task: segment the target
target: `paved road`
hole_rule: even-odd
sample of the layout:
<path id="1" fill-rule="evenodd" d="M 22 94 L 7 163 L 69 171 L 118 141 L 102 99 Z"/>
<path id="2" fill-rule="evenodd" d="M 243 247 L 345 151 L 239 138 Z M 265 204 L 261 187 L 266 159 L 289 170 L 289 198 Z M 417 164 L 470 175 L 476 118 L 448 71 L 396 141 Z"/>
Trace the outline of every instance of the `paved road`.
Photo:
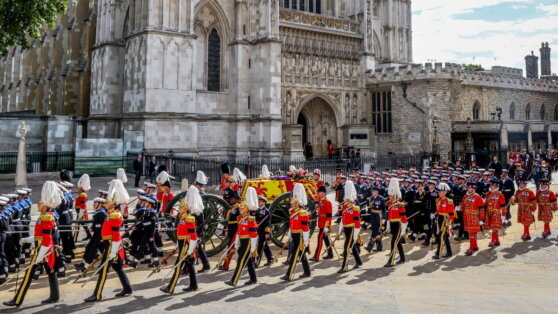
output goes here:
<path id="1" fill-rule="evenodd" d="M 502 246 L 495 249 L 488 249 L 489 237 L 479 241 L 481 251 L 471 258 L 463 255 L 468 246 L 466 242 L 453 244 L 454 256 L 448 260 L 434 261 L 431 257 L 434 251 L 430 248 L 421 248 L 418 242 L 405 245 L 408 262 L 395 268 L 382 268 L 387 259 L 387 251 L 363 255 L 364 267 L 345 274 L 336 274 L 341 264 L 338 259 L 312 264 L 313 277 L 286 283 L 278 279 L 286 272 L 286 267 L 278 263 L 257 270 L 259 285 L 231 288 L 223 283 L 232 276 L 232 272 L 213 272 L 198 275 L 200 290 L 193 293 L 184 293 L 180 290 L 187 282 L 188 278 L 183 278 L 174 296 L 163 295 L 158 289 L 165 284 L 161 281 L 164 271 L 147 279 L 150 270 L 144 266 L 127 272 L 136 292 L 130 297 L 115 299 L 114 294 L 119 291 L 118 281 L 113 272 L 105 287 L 104 300 L 93 304 L 86 304 L 81 301 L 92 293 L 94 286 L 93 280 L 82 289 L 80 284 L 71 284 L 77 274 L 71 270 L 68 277 L 60 280 L 62 300 L 56 305 L 41 306 L 39 301 L 48 297 L 47 279 L 43 277 L 33 284 L 23 306 L 17 310 L 7 310 L 0 306 L 0 311 L 29 313 L 76 312 L 82 313 L 135 312 L 150 313 L 164 311 L 233 313 L 290 312 L 300 313 L 351 312 L 417 313 L 422 312 L 474 312 L 486 313 L 490 312 L 537 313 L 555 312 L 558 307 L 558 240 L 558 228 L 553 227 L 553 234 L 550 239 L 542 239 L 538 235 L 542 230 L 542 224 L 537 222 L 536 238 L 527 242 L 519 241 L 522 231 L 521 226 L 514 224 L 502 239 Z M 15 281 L 0 290 L 0 301 L 13 297 Z M 248 279 L 246 273 L 241 279 L 240 284 Z M 365 240 L 369 239 L 369 232 L 365 230 Z M 213 265 L 218 257 L 213 257 Z M 299 265 L 298 274 L 302 271 Z"/>

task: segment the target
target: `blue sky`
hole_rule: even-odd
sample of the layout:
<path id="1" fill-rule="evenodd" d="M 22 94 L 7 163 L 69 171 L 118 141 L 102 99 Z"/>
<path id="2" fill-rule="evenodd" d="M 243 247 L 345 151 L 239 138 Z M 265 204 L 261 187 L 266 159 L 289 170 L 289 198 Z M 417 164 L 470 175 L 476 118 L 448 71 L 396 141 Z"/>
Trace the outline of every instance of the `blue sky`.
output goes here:
<path id="1" fill-rule="evenodd" d="M 524 69 L 524 57 L 533 50 L 537 56 L 542 41 L 548 42 L 553 49 L 552 58 L 553 72 L 558 73 L 558 0 L 415 0 L 413 4 L 413 18 L 414 62 L 421 63 L 430 61 L 481 64 L 486 68 L 496 65 L 515 67 Z"/>

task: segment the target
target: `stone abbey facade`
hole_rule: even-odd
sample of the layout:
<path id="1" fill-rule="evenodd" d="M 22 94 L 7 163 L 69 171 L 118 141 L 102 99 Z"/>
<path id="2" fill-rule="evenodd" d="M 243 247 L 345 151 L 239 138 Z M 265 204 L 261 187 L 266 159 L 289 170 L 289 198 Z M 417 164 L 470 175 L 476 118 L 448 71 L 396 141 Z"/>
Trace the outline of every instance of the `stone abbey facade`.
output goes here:
<path id="1" fill-rule="evenodd" d="M 497 73 L 468 73 L 453 64 L 417 65 L 412 63 L 411 0 L 69 0 L 69 8 L 54 30 L 46 29 L 41 40 L 36 40 L 28 51 L 14 46 L 0 62 L 0 109 L 4 116 L 32 115 L 36 117 L 65 116 L 74 121 L 74 127 L 65 132 L 78 139 L 120 139 L 135 136 L 133 141 L 148 151 L 165 152 L 171 149 L 177 153 L 200 156 L 221 156 L 302 157 L 302 143 L 311 142 L 315 156 L 324 156 L 328 139 L 337 146 L 349 145 L 371 153 L 415 153 L 431 151 L 433 138 L 432 116 L 437 116 L 441 122 L 436 126 L 444 152 L 458 147 L 463 124 L 470 112 L 477 112 L 475 123 L 487 120 L 496 106 L 504 108 L 515 106 L 513 123 L 509 123 L 510 134 L 519 130 L 548 130 L 558 91 L 555 82 L 518 78 L 516 70 L 503 68 Z M 521 119 L 535 120 L 544 103 L 546 122 L 516 122 Z M 533 116 L 522 116 L 528 103 Z"/>

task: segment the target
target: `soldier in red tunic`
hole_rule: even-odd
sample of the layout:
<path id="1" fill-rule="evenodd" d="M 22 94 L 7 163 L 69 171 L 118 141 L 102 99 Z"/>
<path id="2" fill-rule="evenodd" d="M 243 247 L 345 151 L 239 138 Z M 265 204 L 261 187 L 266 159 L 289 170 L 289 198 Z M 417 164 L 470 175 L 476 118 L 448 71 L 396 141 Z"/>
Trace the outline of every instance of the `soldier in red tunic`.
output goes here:
<path id="1" fill-rule="evenodd" d="M 544 222 L 544 229 L 542 234 L 543 238 L 547 238 L 551 234 L 550 227 L 550 223 L 553 219 L 553 213 L 558 209 L 557 202 L 557 198 L 554 192 L 549 189 L 549 180 L 546 178 L 540 181 L 540 188 L 537 192 L 538 212 L 538 220 Z"/>
<path id="2" fill-rule="evenodd" d="M 315 169 L 313 173 L 313 178 L 316 183 L 317 188 L 319 188 L 324 185 L 324 181 L 322 180 L 321 179 L 321 170 L 319 169 Z"/>
<path id="3" fill-rule="evenodd" d="M 61 204 L 62 200 L 59 190 L 55 182 L 51 181 L 47 181 L 43 186 L 41 197 L 41 202 L 39 202 L 38 209 L 41 215 L 38 219 L 34 229 L 34 238 L 36 245 L 30 261 L 30 265 L 25 272 L 23 279 L 13 299 L 2 303 L 6 306 L 13 306 L 18 307 L 22 304 L 33 279 L 33 275 L 43 263 L 44 270 L 48 274 L 50 293 L 49 298 L 41 302 L 43 304 L 59 302 L 59 287 L 57 274 L 57 270 L 59 261 L 56 257 L 55 245 L 53 238 L 56 228 L 56 221 L 53 211 Z M 5 201 L 0 201 L 0 206 L 6 206 Z"/>
<path id="4" fill-rule="evenodd" d="M 102 293 L 108 274 L 109 265 L 111 266 L 117 274 L 123 287 L 122 291 L 116 294 L 116 297 L 121 297 L 132 294 L 133 290 L 123 269 L 124 263 L 126 259 L 122 242 L 122 238 L 121 229 L 123 225 L 123 217 L 120 211 L 120 205 L 128 202 L 129 198 L 128 194 L 121 180 L 115 179 L 110 183 L 107 204 L 108 214 L 107 221 L 103 224 L 101 233 L 102 239 L 101 245 L 102 257 L 99 276 L 93 295 L 85 299 L 86 302 L 94 302 L 102 299 Z"/>
<path id="5" fill-rule="evenodd" d="M 345 239 L 343 254 L 343 260 L 341 268 L 337 273 L 343 273 L 348 271 L 348 260 L 351 253 L 354 256 L 356 265 L 353 268 L 358 269 L 362 264 L 357 247 L 355 243 L 356 242 L 361 228 L 360 211 L 360 207 L 356 206 L 354 203 L 357 198 L 357 192 L 353 182 L 350 181 L 345 184 L 344 202 L 341 208 L 341 215 L 342 220 L 339 229 L 338 238 L 344 231 Z"/>
<path id="6" fill-rule="evenodd" d="M 291 207 L 289 211 L 290 219 L 290 237 L 293 244 L 293 251 L 292 256 L 289 262 L 289 266 L 286 275 L 280 278 L 283 280 L 290 281 L 294 273 L 296 265 L 299 261 L 302 262 L 304 273 L 300 278 L 311 277 L 311 272 L 308 261 L 305 254 L 306 247 L 308 246 L 310 233 L 309 226 L 309 219 L 308 212 L 303 207 L 307 205 L 307 196 L 304 187 L 301 183 L 296 183 L 293 192 L 293 196 L 291 200 Z"/>
<path id="7" fill-rule="evenodd" d="M 91 189 L 90 183 L 90 179 L 88 174 L 83 174 L 80 178 L 77 185 L 78 189 L 78 196 L 75 200 L 75 208 L 77 216 L 77 220 L 89 220 L 87 209 L 87 204 L 88 198 L 87 191 Z M 86 240 L 90 239 L 91 235 L 89 227 L 83 224 L 81 224 L 86 233 Z M 74 239 L 75 243 L 78 239 L 79 229 L 75 228 L 78 229 L 74 231 Z"/>
<path id="8" fill-rule="evenodd" d="M 240 204 L 240 214 L 237 219 L 237 233 L 235 245 L 238 255 L 237 265 L 231 280 L 224 283 L 234 287 L 236 286 L 244 268 L 247 264 L 250 280 L 245 283 L 245 285 L 249 285 L 257 283 L 257 279 L 255 270 L 254 253 L 256 252 L 258 239 L 257 225 L 255 217 L 250 215 L 250 213 L 256 211 L 258 208 L 258 198 L 256 190 L 252 187 L 248 187 L 246 194 L 246 200 Z"/>
<path id="9" fill-rule="evenodd" d="M 452 189 L 445 183 L 440 183 L 437 188 L 438 190 L 438 198 L 436 199 L 437 233 L 437 243 L 438 245 L 436 253 L 432 258 L 437 259 L 451 257 L 452 253 L 449 234 L 451 230 L 451 226 L 456 216 L 455 207 L 452 199 L 447 198 L 446 195 Z M 442 253 L 444 244 L 446 249 L 446 254 L 442 256 Z"/>
<path id="10" fill-rule="evenodd" d="M 391 242 L 391 251 L 388 262 L 383 267 L 391 267 L 395 265 L 395 249 L 397 248 L 400 258 L 397 262 L 397 264 L 401 264 L 405 262 L 405 256 L 401 240 L 402 236 L 406 233 L 407 223 L 405 204 L 399 201 L 401 197 L 401 192 L 397 178 L 391 178 L 388 188 L 389 201 L 387 203 L 387 220 L 385 234 L 391 232 L 392 237 Z"/>
<path id="11" fill-rule="evenodd" d="M 331 244 L 329 236 L 329 230 L 331 226 L 332 220 L 333 209 L 332 204 L 327 198 L 327 191 L 325 185 L 318 188 L 319 203 L 318 204 L 318 226 L 319 230 L 317 242 L 317 246 L 315 252 L 314 257 L 311 258 L 312 261 L 319 261 L 323 245 L 324 244 L 326 245 L 328 255 L 323 259 L 329 259 L 333 258 L 333 251 L 330 246 Z"/>
<path id="12" fill-rule="evenodd" d="M 499 186 L 500 182 L 497 178 L 490 181 L 490 185 L 489 190 L 486 195 L 485 201 L 486 211 L 485 223 L 484 224 L 487 228 L 492 229 L 492 239 L 490 243 L 489 242 L 489 247 L 494 247 L 500 245 L 498 230 L 502 229 L 505 219 L 506 215 L 506 201 L 504 196 L 499 190 Z"/>
<path id="13" fill-rule="evenodd" d="M 485 215 L 484 201 L 480 195 L 476 193 L 476 182 L 469 182 L 467 185 L 467 189 L 466 193 L 463 197 L 460 206 L 463 213 L 464 230 L 469 233 L 470 246 L 465 254 L 470 257 L 474 251 L 478 251 L 477 238 L 477 233 L 482 231 Z"/>
<path id="14" fill-rule="evenodd" d="M 170 181 L 166 181 L 166 182 L 162 184 L 162 194 L 163 192 L 161 199 L 159 201 L 161 205 L 160 209 L 160 213 L 165 214 L 167 209 L 167 206 L 171 200 L 176 196 L 170 186 Z M 170 214 L 172 213 L 167 213 Z"/>
<path id="15" fill-rule="evenodd" d="M 196 219 L 194 215 L 202 212 L 204 207 L 199 191 L 195 186 L 190 186 L 187 192 L 186 198 L 182 201 L 179 210 L 179 220 L 177 230 L 178 250 L 178 254 L 172 276 L 168 286 L 159 289 L 165 293 L 173 294 L 182 270 L 186 267 L 188 271 L 190 282 L 190 286 L 182 290 L 187 292 L 194 291 L 198 289 L 195 266 L 194 265 L 195 259 L 193 255 L 198 241 L 196 230 Z"/>
<path id="16" fill-rule="evenodd" d="M 518 189 L 515 194 L 511 201 L 518 205 L 517 218 L 518 223 L 523 224 L 524 228 L 523 236 L 520 238 L 524 241 L 530 240 L 531 238 L 529 229 L 530 225 L 534 223 L 534 213 L 537 207 L 537 200 L 535 194 L 531 190 L 527 188 L 527 180 L 518 180 Z"/>

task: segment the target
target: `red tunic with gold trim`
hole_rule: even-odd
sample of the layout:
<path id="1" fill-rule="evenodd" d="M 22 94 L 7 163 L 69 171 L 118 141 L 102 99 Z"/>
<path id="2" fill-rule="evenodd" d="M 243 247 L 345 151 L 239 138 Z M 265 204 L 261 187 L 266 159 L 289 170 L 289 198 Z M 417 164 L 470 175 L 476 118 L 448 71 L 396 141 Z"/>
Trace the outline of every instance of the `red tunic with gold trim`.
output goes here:
<path id="1" fill-rule="evenodd" d="M 454 202 L 453 204 L 453 200 L 443 197 L 445 198 L 440 198 L 436 199 L 436 213 L 440 216 L 449 216 L 450 222 L 451 220 L 452 223 L 456 216 Z"/>
<path id="2" fill-rule="evenodd" d="M 161 195 L 157 194 L 157 196 L 161 205 L 160 210 L 161 213 L 165 213 L 166 209 L 166 208 L 169 203 L 175 196 L 173 191 L 172 190 L 168 190 L 170 191 L 166 193 L 161 193 Z M 159 198 L 160 196 L 160 200 Z"/>
<path id="3" fill-rule="evenodd" d="M 40 242 L 39 246 L 50 247 L 46 254 L 50 254 L 46 257 L 47 261 L 47 264 L 50 269 L 54 268 L 56 261 L 56 255 L 50 252 L 54 249 L 53 236 L 56 225 L 56 221 L 53 213 L 49 212 L 41 214 L 35 226 L 35 239 Z"/>
<path id="4" fill-rule="evenodd" d="M 81 192 L 75 200 L 75 206 L 76 210 L 79 209 L 82 216 L 77 218 L 80 218 L 84 220 L 89 220 L 87 209 L 86 205 L 88 200 L 88 196 L 86 192 Z"/>
<path id="5" fill-rule="evenodd" d="M 393 202 L 388 200 L 387 205 L 387 220 L 391 222 L 396 222 L 407 223 L 407 218 L 406 214 L 405 205 L 402 203 L 398 201 Z"/>
<path id="6" fill-rule="evenodd" d="M 486 196 L 485 202 L 486 210 L 486 216 L 485 227 L 492 229 L 502 229 L 502 219 L 501 217 L 506 215 L 507 211 L 506 207 L 506 203 L 504 195 L 499 191 L 489 191 Z"/>
<path id="7" fill-rule="evenodd" d="M 557 204 L 557 199 L 555 193 L 547 189 L 548 190 L 541 190 L 537 191 L 537 195 L 536 197 L 538 204 L 538 220 L 547 223 L 551 222 L 553 219 L 553 212 L 558 209 Z"/>
<path id="8" fill-rule="evenodd" d="M 331 226 L 333 212 L 332 203 L 326 198 L 324 199 L 319 201 L 318 214 L 318 228 L 323 229 L 327 227 Z"/>
<path id="9" fill-rule="evenodd" d="M 256 238 L 258 237 L 256 220 L 254 216 L 242 216 L 242 215 L 238 217 L 238 225 L 237 234 L 240 240 L 241 239 Z"/>
<path id="10" fill-rule="evenodd" d="M 344 227 L 353 227 L 357 229 L 361 228 L 361 226 L 360 207 L 352 204 L 348 206 L 347 205 L 343 205 L 341 209 L 342 213 L 342 223 Z"/>
<path id="11" fill-rule="evenodd" d="M 530 225 L 530 224 L 534 223 L 534 213 L 537 203 L 535 194 L 531 190 L 527 189 L 517 189 L 515 196 L 515 201 L 518 205 L 517 219 L 518 223 Z"/>
<path id="12" fill-rule="evenodd" d="M 102 227 L 101 234 L 103 240 L 110 240 L 113 242 L 121 242 L 122 238 L 121 229 L 123 225 L 123 217 L 119 210 L 115 209 L 116 210 L 111 211 L 107 217 Z M 121 260 L 125 260 L 125 254 L 123 246 L 121 246 L 118 255 L 123 259 Z"/>
<path id="13" fill-rule="evenodd" d="M 187 213 L 183 213 L 180 217 L 177 229 L 177 238 L 180 240 L 197 240 L 196 225 L 195 217 Z"/>
<path id="14" fill-rule="evenodd" d="M 466 194 L 463 198 L 460 206 L 463 212 L 464 230 L 468 232 L 480 232 L 481 228 L 480 221 L 484 221 L 485 217 L 485 205 L 484 201 L 480 195 L 476 193 Z"/>
<path id="15" fill-rule="evenodd" d="M 300 233 L 309 231 L 309 221 L 308 212 L 305 210 L 301 208 L 296 209 L 291 208 L 289 212 L 290 216 L 289 226 L 290 226 L 291 233 Z"/>
<path id="16" fill-rule="evenodd" d="M 319 188 L 324 185 L 324 181 L 322 180 L 315 180 L 317 188 Z"/>

